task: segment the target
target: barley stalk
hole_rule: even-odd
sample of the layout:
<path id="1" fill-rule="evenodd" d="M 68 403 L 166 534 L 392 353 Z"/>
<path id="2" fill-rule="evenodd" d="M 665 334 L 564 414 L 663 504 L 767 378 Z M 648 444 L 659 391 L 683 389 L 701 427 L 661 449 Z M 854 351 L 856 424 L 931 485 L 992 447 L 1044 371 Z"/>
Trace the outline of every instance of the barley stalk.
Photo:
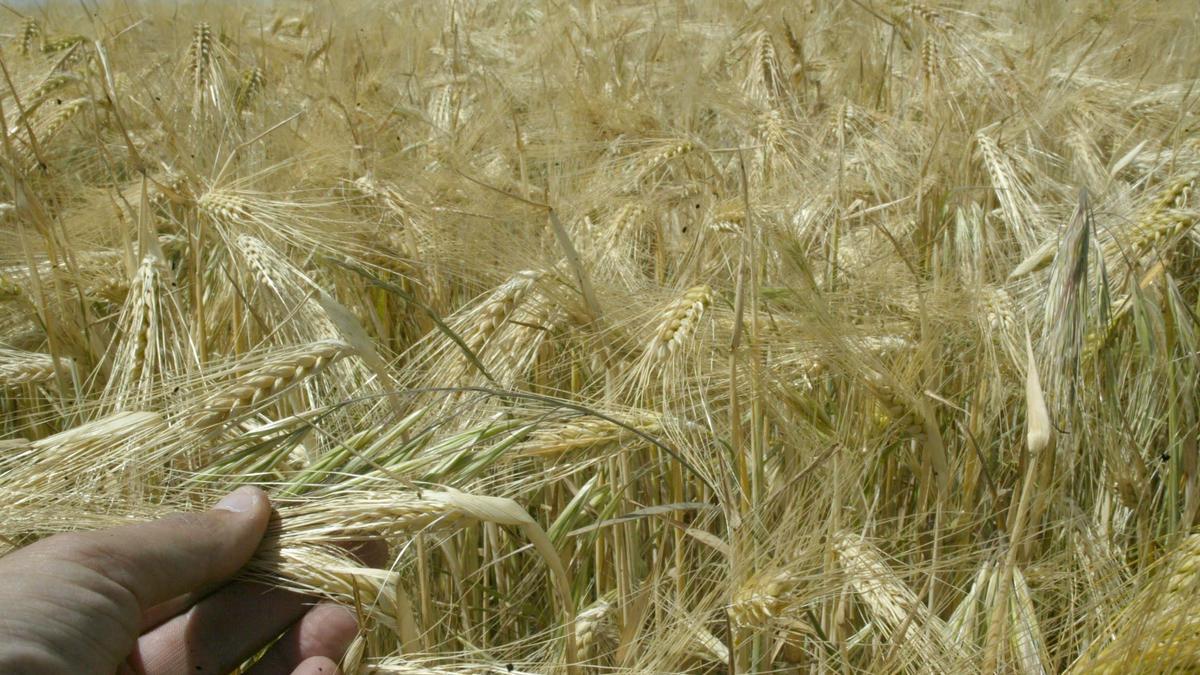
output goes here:
<path id="1" fill-rule="evenodd" d="M 578 613 L 575 619 L 575 641 L 581 658 L 590 661 L 594 661 L 602 659 L 615 649 L 619 636 L 615 623 L 617 614 L 616 607 L 611 600 L 599 599 Z"/>
<path id="2" fill-rule="evenodd" d="M 886 630 L 894 632 L 889 637 L 906 653 L 908 668 L 931 672 L 958 672 L 957 663 L 961 663 L 963 655 L 957 645 L 952 642 L 945 626 L 893 572 L 876 549 L 859 536 L 840 532 L 834 539 L 834 546 L 851 586 Z"/>
<path id="3" fill-rule="evenodd" d="M 235 95 L 235 108 L 240 112 L 247 110 L 265 87 L 265 75 L 263 69 L 255 65 L 244 74 Z"/>
<path id="4" fill-rule="evenodd" d="M 196 200 L 196 205 L 199 211 L 219 223 L 227 223 L 231 224 L 244 223 L 253 219 L 252 207 L 250 201 L 244 197 L 235 193 L 217 189 L 212 189 L 207 191 Z"/>
<path id="5" fill-rule="evenodd" d="M 27 56 L 35 52 L 35 42 L 42 38 L 43 34 L 41 27 L 37 20 L 32 17 L 28 17 L 23 20 L 20 43 L 20 50 L 21 54 Z"/>
<path id="6" fill-rule="evenodd" d="M 1124 240 L 1115 239 L 1105 244 L 1103 251 L 1106 258 L 1114 261 L 1125 259 L 1137 261 L 1164 242 L 1171 240 L 1192 227 L 1196 222 L 1195 212 L 1186 208 L 1190 200 L 1200 174 L 1189 172 L 1174 179 L 1161 189 L 1134 225 L 1127 231 Z"/>
<path id="7" fill-rule="evenodd" d="M 1030 337 L 1026 335 L 1027 366 L 1026 387 L 1026 400 L 1027 408 L 1026 423 L 1027 427 L 1026 440 L 1028 450 L 1033 456 L 1041 453 L 1049 444 L 1051 440 L 1052 427 L 1039 378 Z"/>
<path id="8" fill-rule="evenodd" d="M 1121 615 L 1122 621 L 1114 626 L 1115 634 L 1077 664 L 1071 672 L 1104 675 L 1120 673 L 1181 672 L 1200 667 L 1200 623 L 1189 609 L 1197 591 L 1197 580 L 1200 576 L 1200 535 L 1190 535 L 1165 559 L 1141 594 Z"/>
<path id="9" fill-rule="evenodd" d="M 73 371 L 74 367 L 70 359 L 64 358 L 55 359 L 52 355 L 8 349 L 0 349 L 0 386 L 15 386 L 31 384 L 42 384 L 52 381 L 61 374 L 68 374 Z"/>
<path id="10" fill-rule="evenodd" d="M 531 541 L 550 569 L 552 584 L 564 615 L 565 651 L 568 665 L 577 663 L 575 632 L 575 613 L 569 589 L 569 578 L 560 556 L 539 525 L 514 500 L 452 491 L 391 492 L 374 490 L 369 492 L 342 491 L 324 500 L 278 505 L 279 520 L 269 525 L 264 541 L 249 568 L 250 573 L 272 576 L 280 572 L 277 561 L 292 560 L 294 565 L 311 570 L 306 573 L 294 567 L 284 566 L 284 574 L 289 570 L 305 585 L 323 590 L 324 582 L 311 583 L 313 575 L 328 576 L 329 563 L 305 564 L 306 556 L 319 555 L 331 543 L 360 541 L 366 538 L 410 535 L 432 527 L 450 527 L 479 522 L 486 522 L 519 527 Z M 334 588 L 333 592 L 345 596 L 345 588 Z"/>
<path id="11" fill-rule="evenodd" d="M 187 68 L 197 95 L 210 84 L 211 70 L 213 58 L 213 39 L 211 27 L 208 23 L 202 22 L 194 25 L 192 41 L 189 46 L 187 55 L 188 63 Z"/>
<path id="12" fill-rule="evenodd" d="M 712 289 L 705 284 L 691 288 L 665 309 L 654 336 L 645 347 L 645 355 L 660 363 L 664 362 L 680 350 L 695 330 L 705 311 L 712 301 Z"/>
<path id="13" fill-rule="evenodd" d="M 921 46 L 921 57 L 922 73 L 923 79 L 927 86 L 936 82 L 938 77 L 939 63 L 939 52 L 937 44 L 932 37 L 926 37 Z"/>
<path id="14" fill-rule="evenodd" d="M 44 39 L 41 50 L 45 54 L 51 54 L 70 49 L 87 42 L 85 37 L 78 35 L 71 35 L 51 41 Z"/>
<path id="15" fill-rule="evenodd" d="M 754 575 L 738 588 L 729 610 L 730 616 L 738 626 L 760 628 L 781 617 L 792 603 L 794 593 L 801 577 L 792 570 L 783 569 L 772 573 Z"/>
<path id="16" fill-rule="evenodd" d="M 189 423 L 196 428 L 210 428 L 237 417 L 278 396 L 318 373 L 332 363 L 352 352 L 350 346 L 341 342 L 327 341 L 312 344 L 297 352 L 278 356 L 227 386 L 207 399 L 199 411 L 191 417 Z"/>
<path id="17" fill-rule="evenodd" d="M 597 449 L 609 444 L 640 438 L 632 429 L 651 434 L 661 431 L 662 426 L 660 417 L 650 414 L 628 417 L 618 424 L 602 419 L 587 419 L 571 420 L 566 423 L 540 428 L 531 434 L 526 442 L 521 444 L 521 454 L 531 456 L 556 455 L 576 450 Z"/>
<path id="18" fill-rule="evenodd" d="M 6 276 L 0 276 L 0 302 L 8 302 L 16 300 L 22 297 L 23 293 L 21 286 L 16 283 Z"/>

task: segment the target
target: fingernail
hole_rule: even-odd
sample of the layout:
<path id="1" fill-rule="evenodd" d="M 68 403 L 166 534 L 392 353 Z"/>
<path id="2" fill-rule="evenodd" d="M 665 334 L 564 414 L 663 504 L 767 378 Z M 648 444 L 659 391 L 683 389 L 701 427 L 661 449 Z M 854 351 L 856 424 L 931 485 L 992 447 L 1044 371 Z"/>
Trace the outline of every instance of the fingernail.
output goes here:
<path id="1" fill-rule="evenodd" d="M 238 513 L 247 512 L 254 508 L 257 498 L 257 491 L 254 487 L 245 486 L 239 488 L 223 498 L 212 508 L 215 510 L 224 510 Z"/>

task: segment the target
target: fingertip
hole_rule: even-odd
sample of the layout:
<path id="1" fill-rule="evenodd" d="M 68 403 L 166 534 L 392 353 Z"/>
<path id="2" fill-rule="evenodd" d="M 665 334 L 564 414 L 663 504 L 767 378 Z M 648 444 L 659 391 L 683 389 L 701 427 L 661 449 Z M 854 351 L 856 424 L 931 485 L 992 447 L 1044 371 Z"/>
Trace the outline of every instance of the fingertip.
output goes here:
<path id="1" fill-rule="evenodd" d="M 278 673 L 325 673 L 338 672 L 328 667 L 344 656 L 358 635 L 358 622 L 355 614 L 346 607 L 332 603 L 320 603 L 311 609 L 285 632 L 249 672 L 253 675 L 274 675 Z M 323 666 L 324 670 L 310 668 L 313 663 Z"/>
<path id="2" fill-rule="evenodd" d="M 269 512 L 269 501 L 265 492 L 256 486 L 242 486 L 222 498 L 212 509 L 219 511 L 228 511 L 236 513 L 250 513 Z"/>
<path id="3" fill-rule="evenodd" d="M 331 603 L 321 603 L 310 611 L 304 622 L 307 626 L 302 626 L 301 642 L 303 651 L 313 654 L 329 656 L 341 656 L 353 641 L 358 634 L 359 626 L 355 613 L 345 606 Z"/>
<path id="4" fill-rule="evenodd" d="M 327 657 L 321 656 L 316 656 L 307 659 L 300 664 L 292 673 L 292 675 L 341 675 L 341 671 L 335 662 Z"/>
<path id="5" fill-rule="evenodd" d="M 251 552 L 256 548 L 267 528 L 272 512 L 268 496 L 262 489 L 254 486 L 242 486 L 224 497 L 214 505 L 209 513 L 220 517 L 228 523 L 232 522 L 246 540 Z"/>

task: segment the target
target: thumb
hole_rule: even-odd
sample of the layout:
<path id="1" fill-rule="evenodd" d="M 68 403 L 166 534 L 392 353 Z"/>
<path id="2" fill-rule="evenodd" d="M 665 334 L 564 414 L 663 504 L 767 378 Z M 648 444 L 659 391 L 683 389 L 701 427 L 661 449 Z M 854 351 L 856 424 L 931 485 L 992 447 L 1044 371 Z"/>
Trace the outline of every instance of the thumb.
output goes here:
<path id="1" fill-rule="evenodd" d="M 134 595 L 143 610 L 176 596 L 225 579 L 237 572 L 252 556 L 265 532 L 270 514 L 270 508 L 266 494 L 258 488 L 243 487 L 226 496 L 209 512 L 180 514 L 145 523 L 74 535 L 65 543 L 61 555 L 87 567 L 119 584 Z"/>

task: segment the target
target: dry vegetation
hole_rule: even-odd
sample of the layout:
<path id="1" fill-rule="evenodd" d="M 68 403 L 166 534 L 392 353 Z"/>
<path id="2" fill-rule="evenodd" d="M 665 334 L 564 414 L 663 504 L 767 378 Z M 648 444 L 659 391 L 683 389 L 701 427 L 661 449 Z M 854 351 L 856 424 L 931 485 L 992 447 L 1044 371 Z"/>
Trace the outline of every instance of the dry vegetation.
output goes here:
<path id="1" fill-rule="evenodd" d="M 352 603 L 367 626 L 345 666 L 366 673 L 647 672 L 1152 672 L 1200 670 L 1200 522 L 1199 196 L 1199 7 L 1193 2 L 984 2 L 933 7 L 875 0 L 823 2 L 454 1 L 297 5 L 160 3 L 1 8 L 0 289 L 0 551 L 60 531 L 203 507 L 238 483 L 269 489 L 281 516 L 247 575 Z M 367 536 L 385 536 L 392 552 L 388 570 L 361 569 L 338 544 Z"/>

